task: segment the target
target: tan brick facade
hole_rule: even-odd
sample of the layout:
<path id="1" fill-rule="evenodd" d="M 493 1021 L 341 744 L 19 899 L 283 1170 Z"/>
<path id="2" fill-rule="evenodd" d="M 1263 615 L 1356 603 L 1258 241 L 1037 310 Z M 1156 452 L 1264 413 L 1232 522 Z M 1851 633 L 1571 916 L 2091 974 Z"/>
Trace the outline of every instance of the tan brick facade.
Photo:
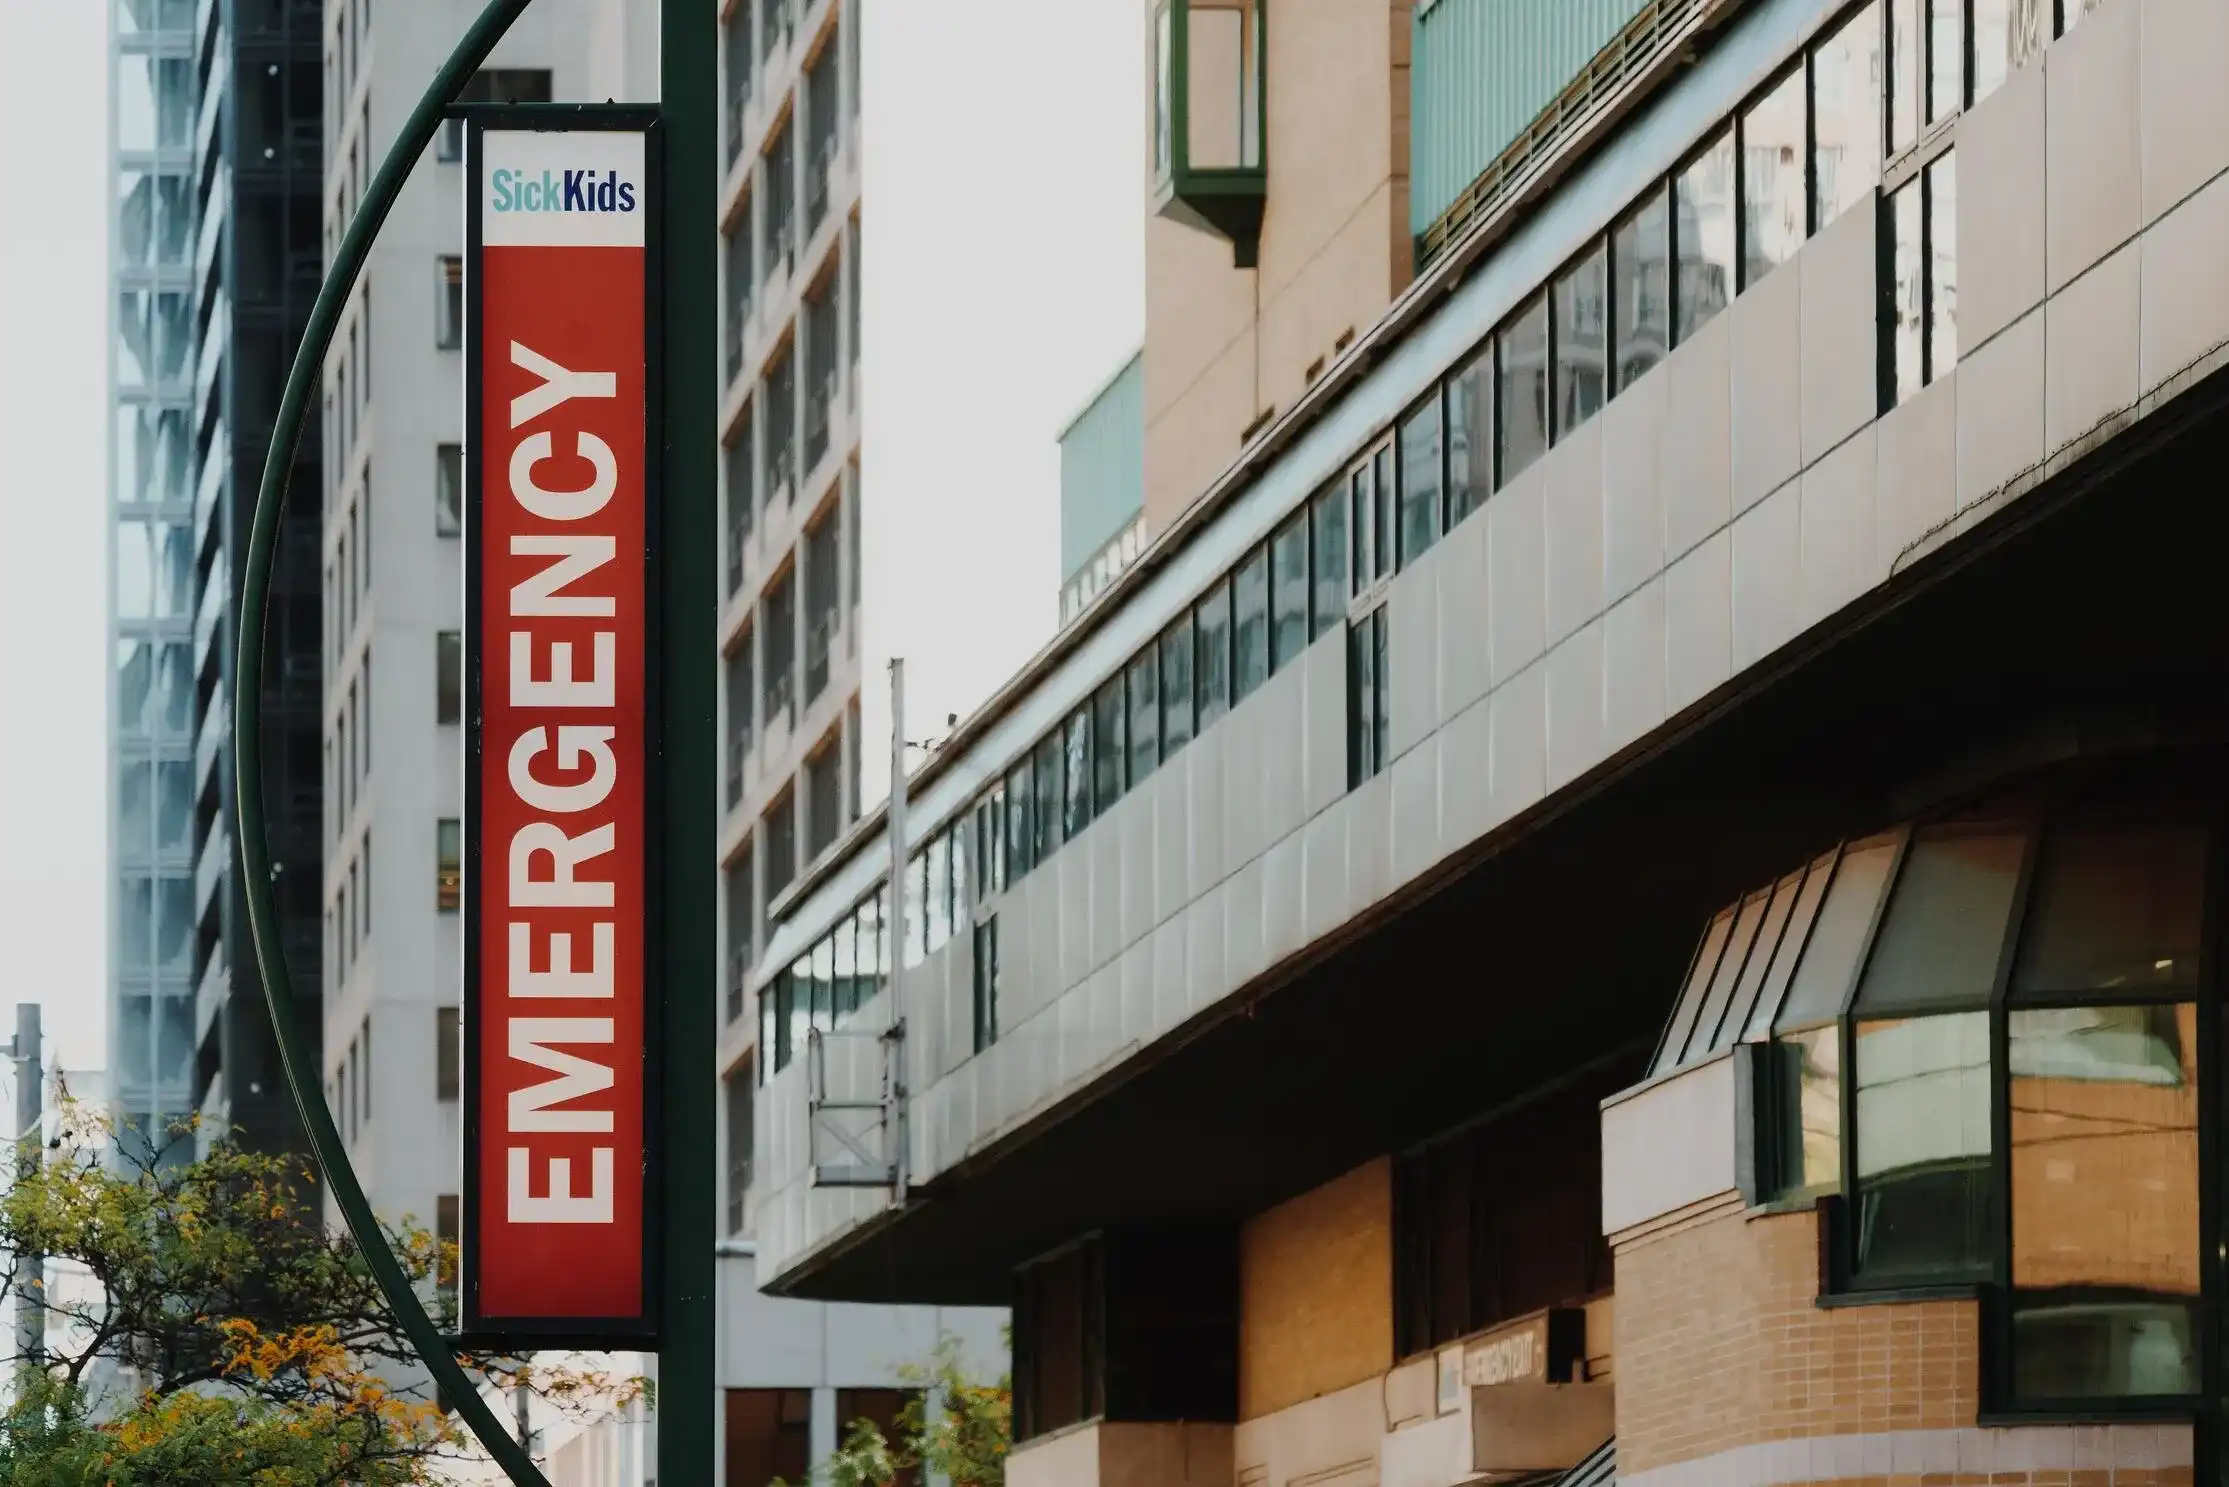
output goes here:
<path id="1" fill-rule="evenodd" d="M 1617 1304 L 1615 1317 L 1621 1477 L 1761 1441 L 1973 1426 L 1979 1407 L 1978 1306 L 1970 1301 L 1938 1301 L 1828 1309 L 1817 1307 L 1818 1215 L 1811 1211 L 1752 1218 L 1729 1205 L 1621 1240 L 1615 1251 Z"/>

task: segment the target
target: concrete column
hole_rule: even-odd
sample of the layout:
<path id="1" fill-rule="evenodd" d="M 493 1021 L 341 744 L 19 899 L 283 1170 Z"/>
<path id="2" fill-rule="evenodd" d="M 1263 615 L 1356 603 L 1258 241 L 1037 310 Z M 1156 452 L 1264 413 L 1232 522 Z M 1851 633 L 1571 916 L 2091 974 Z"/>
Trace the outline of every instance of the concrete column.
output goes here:
<path id="1" fill-rule="evenodd" d="M 809 1458 L 816 1475 L 836 1451 L 838 1444 L 837 1397 L 834 1387 L 822 1385 L 812 1389 L 809 1419 Z"/>

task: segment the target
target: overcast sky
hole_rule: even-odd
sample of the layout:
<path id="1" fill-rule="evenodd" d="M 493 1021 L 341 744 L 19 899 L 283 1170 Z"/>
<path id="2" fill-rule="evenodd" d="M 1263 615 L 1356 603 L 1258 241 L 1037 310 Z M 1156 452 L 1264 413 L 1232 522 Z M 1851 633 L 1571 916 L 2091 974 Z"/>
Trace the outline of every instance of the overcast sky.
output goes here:
<path id="1" fill-rule="evenodd" d="M 68 1063 L 101 1065 L 106 974 L 105 629 L 106 5 L 99 0 L 0 0 L 0 148 L 10 204 L 0 219 L 0 495 L 8 516 L 0 546 L 0 852 L 0 941 L 11 976 L 0 992 L 0 1040 L 12 1032 L 14 1002 L 40 999 L 50 1040 L 58 1038 Z"/>
<path id="2" fill-rule="evenodd" d="M 976 703 L 1050 635 L 1057 612 L 1057 429 L 1134 348 L 1142 332 L 1143 34 L 1135 0 L 910 0 L 872 7 L 865 42 L 865 370 L 868 465 L 870 651 L 902 649 L 913 669 L 915 737 Z M 49 1034 L 75 1067 L 101 1064 L 106 974 L 105 622 L 106 0 L 0 0 L 0 138 L 10 203 L 0 228 L 0 482 L 10 519 L 0 550 L 0 935 L 13 976 L 0 995 L 0 1040 L 12 1029 L 14 1001 L 42 1000 Z M 871 704 L 866 756 L 881 759 L 879 708 Z"/>

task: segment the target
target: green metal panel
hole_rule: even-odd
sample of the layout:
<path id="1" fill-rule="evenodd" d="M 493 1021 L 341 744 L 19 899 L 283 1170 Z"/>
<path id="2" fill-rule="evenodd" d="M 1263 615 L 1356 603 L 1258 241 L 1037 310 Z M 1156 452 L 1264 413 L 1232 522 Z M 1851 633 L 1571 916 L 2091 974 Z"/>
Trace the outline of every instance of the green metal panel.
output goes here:
<path id="1" fill-rule="evenodd" d="M 1141 511 L 1143 484 L 1143 412 L 1142 355 L 1134 354 L 1061 433 L 1061 579 L 1064 584 L 1111 538 L 1117 534 Z"/>
<path id="2" fill-rule="evenodd" d="M 1417 6 L 1411 73 L 1411 233 L 1421 234 L 1645 6 L 1646 0 L 1440 0 Z"/>

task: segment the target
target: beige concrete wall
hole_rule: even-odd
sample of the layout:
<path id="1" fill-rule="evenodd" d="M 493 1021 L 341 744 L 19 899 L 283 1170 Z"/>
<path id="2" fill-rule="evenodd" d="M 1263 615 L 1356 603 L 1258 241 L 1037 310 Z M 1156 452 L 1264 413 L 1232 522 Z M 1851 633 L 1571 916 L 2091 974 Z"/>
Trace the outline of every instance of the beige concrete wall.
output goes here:
<path id="1" fill-rule="evenodd" d="M 1240 1420 L 1250 1420 L 1375 1377 L 1392 1365 L 1391 1162 L 1383 1157 L 1250 1220 L 1241 1230 Z"/>
<path id="2" fill-rule="evenodd" d="M 1152 180 L 1146 180 L 1145 509 L 1149 532 L 1159 530 L 1192 502 L 1241 450 L 1241 434 L 1268 412 L 1288 409 L 1307 385 L 1310 365 L 1333 358 L 1338 340 L 1368 328 L 1411 277 L 1412 257 L 1407 228 L 1410 0 L 1278 0 L 1265 25 L 1268 185 L 1258 270 L 1235 269 L 1227 240 L 1151 215 Z M 1151 51 L 1151 3 L 1141 33 Z"/>

